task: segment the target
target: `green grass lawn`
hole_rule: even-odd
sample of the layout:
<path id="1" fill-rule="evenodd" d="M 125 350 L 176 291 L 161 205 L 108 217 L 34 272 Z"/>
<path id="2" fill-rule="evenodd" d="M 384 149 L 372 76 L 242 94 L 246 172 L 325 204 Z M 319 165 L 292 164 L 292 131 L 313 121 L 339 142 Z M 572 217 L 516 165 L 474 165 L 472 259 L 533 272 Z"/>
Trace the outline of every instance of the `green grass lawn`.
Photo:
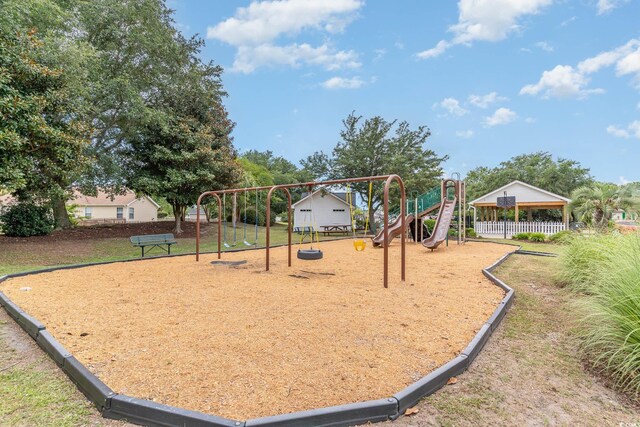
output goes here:
<path id="1" fill-rule="evenodd" d="M 478 240 L 490 242 L 504 243 L 521 246 L 523 250 L 535 251 L 542 252 L 553 253 L 558 254 L 562 252 L 564 246 L 552 243 L 543 243 L 524 241 L 509 239 L 493 239 L 483 238 Z"/>

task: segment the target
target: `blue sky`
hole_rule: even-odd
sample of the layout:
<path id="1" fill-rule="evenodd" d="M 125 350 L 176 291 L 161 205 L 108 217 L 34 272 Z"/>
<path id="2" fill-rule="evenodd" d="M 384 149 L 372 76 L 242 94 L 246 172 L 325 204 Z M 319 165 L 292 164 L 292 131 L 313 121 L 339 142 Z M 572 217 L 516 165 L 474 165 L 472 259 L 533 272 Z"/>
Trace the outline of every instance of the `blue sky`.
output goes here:
<path id="1" fill-rule="evenodd" d="M 198 34 L 207 40 L 201 56 L 225 67 L 223 81 L 229 96 L 225 101 L 231 117 L 237 124 L 234 134 L 236 147 L 242 152 L 249 149 L 268 150 L 296 162 L 319 149 L 329 153 L 338 141 L 342 120 L 352 111 L 367 118 L 375 115 L 407 121 L 414 127 L 425 124 L 433 132 L 426 145 L 440 155 L 449 154 L 446 171 L 465 173 L 479 165 L 491 167 L 515 155 L 542 150 L 583 163 L 597 179 L 619 183 L 640 180 L 640 0 L 462 0 L 458 2 L 429 0 L 325 0 L 237 1 L 169 0 L 179 29 L 187 35 Z"/>

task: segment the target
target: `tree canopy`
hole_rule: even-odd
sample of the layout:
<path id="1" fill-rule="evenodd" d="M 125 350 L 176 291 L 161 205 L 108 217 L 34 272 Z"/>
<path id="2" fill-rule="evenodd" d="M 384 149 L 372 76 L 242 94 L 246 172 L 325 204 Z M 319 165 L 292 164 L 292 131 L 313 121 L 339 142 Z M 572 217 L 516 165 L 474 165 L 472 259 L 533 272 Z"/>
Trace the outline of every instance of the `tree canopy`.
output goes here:
<path id="1" fill-rule="evenodd" d="M 472 200 L 513 181 L 518 180 L 569 198 L 573 190 L 582 186 L 590 184 L 594 181 L 589 173 L 589 169 L 581 166 L 579 162 L 560 158 L 555 161 L 549 152 L 535 152 L 535 153 L 519 155 L 501 163 L 496 167 L 492 168 L 484 167 L 478 167 L 470 171 L 465 178 L 467 189 L 467 199 Z"/>
<path id="2" fill-rule="evenodd" d="M 595 182 L 595 183 L 581 187 L 573 191 L 571 195 L 572 200 L 571 207 L 578 219 L 598 228 L 605 228 L 611 218 L 613 212 L 618 209 L 622 209 L 630 213 L 637 214 L 640 210 L 640 198 L 637 193 L 635 185 L 624 185 L 620 186 L 610 183 Z"/>
<path id="3" fill-rule="evenodd" d="M 445 156 L 440 157 L 433 151 L 424 147 L 431 132 L 425 125 L 412 130 L 408 122 L 388 121 L 379 116 L 366 119 L 352 112 L 343 122 L 344 128 L 340 133 L 341 139 L 332 151 L 330 156 L 321 152 L 317 152 L 301 161 L 304 169 L 316 179 L 339 179 L 352 177 L 397 174 L 403 178 L 408 192 L 412 191 L 423 193 L 436 185 L 443 172 L 441 164 L 449 157 Z M 380 208 L 383 202 L 383 189 L 381 185 L 376 185 L 371 198 L 371 209 L 369 213 L 372 226 L 375 212 Z M 364 203 L 369 203 L 368 184 L 362 183 L 351 186 L 359 194 Z"/>
<path id="4" fill-rule="evenodd" d="M 89 143 L 89 132 L 86 124 L 77 119 L 71 98 L 73 94 L 63 76 L 63 70 L 48 67 L 39 61 L 39 52 L 43 45 L 32 32 L 18 34 L 0 26 L 0 183 L 20 200 L 54 201 L 64 209 L 64 203 L 69 195 L 69 187 L 89 162 L 84 152 Z"/>
<path id="5" fill-rule="evenodd" d="M 68 126 L 54 137 L 74 134 L 70 130 L 81 131 L 84 143 L 80 149 L 62 151 L 65 144 L 56 144 L 57 151 L 49 153 L 58 162 L 66 162 L 64 180 L 58 180 L 58 186 L 68 193 L 73 185 L 87 194 L 95 194 L 98 187 L 113 194 L 122 191 L 125 185 L 136 191 L 164 197 L 169 181 L 179 187 L 196 176 L 207 175 L 203 182 L 215 189 L 228 184 L 237 170 L 230 132 L 234 128 L 221 101 L 225 95 L 221 80 L 222 69 L 210 63 L 203 63 L 198 56 L 204 43 L 199 37 L 186 38 L 177 30 L 171 11 L 162 0 L 100 0 L 76 2 L 64 0 L 0 0 L 0 26 L 6 35 L 31 34 L 39 48 L 31 48 L 33 62 L 53 71 L 47 78 L 55 83 L 55 89 L 46 93 L 57 96 L 55 104 L 34 104 L 34 108 L 57 108 L 57 112 L 31 110 L 19 113 L 26 123 L 40 112 L 49 125 Z M 57 188 L 43 184 L 22 187 L 23 193 L 38 191 L 54 202 L 57 223 L 69 225 L 63 198 Z M 12 152 L 13 170 L 18 162 L 29 163 L 26 159 Z M 3 54 L 9 55 L 11 46 L 3 39 Z M 135 146 L 150 157 L 143 158 L 131 149 Z M 149 183 L 152 176 L 162 181 L 162 185 Z M 167 163 L 164 173 L 158 163 L 161 159 Z M 216 165 L 225 164 L 228 168 L 211 167 L 215 158 Z M 2 80 L 6 87 L 17 80 Z M 2 182 L 2 186 L 13 192 L 13 187 Z M 161 152 L 161 146 L 172 152 Z M 18 176 L 38 176 L 30 173 Z"/>

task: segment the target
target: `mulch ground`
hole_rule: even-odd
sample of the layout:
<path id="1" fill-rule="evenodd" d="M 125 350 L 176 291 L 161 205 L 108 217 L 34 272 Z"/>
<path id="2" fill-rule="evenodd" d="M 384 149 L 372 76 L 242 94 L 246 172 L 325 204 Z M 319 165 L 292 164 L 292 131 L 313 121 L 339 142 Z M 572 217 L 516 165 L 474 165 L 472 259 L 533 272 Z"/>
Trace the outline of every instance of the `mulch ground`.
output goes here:
<path id="1" fill-rule="evenodd" d="M 286 267 L 286 248 L 273 248 L 271 272 L 264 272 L 264 250 L 224 254 L 225 261 L 248 261 L 238 266 L 212 265 L 214 255 L 205 255 L 198 264 L 192 256 L 150 260 L 59 271 L 7 280 L 0 287 L 21 307 L 46 324 L 49 331 L 83 363 L 116 392 L 236 419 L 244 419 L 386 397 L 402 389 L 461 352 L 502 299 L 504 292 L 486 280 L 480 270 L 514 248 L 507 246 L 482 243 L 443 247 L 432 253 L 419 245 L 408 244 L 407 283 L 399 281 L 399 244 L 390 247 L 390 289 L 382 288 L 382 250 L 354 251 L 350 241 L 322 242 L 323 260 L 306 262 L 295 259 L 292 269 Z"/>
<path id="2" fill-rule="evenodd" d="M 4 244 L 19 243 L 54 243 L 60 241 L 91 240 L 110 238 L 128 238 L 134 235 L 171 233 L 174 226 L 174 221 L 156 221 L 152 222 L 120 224 L 111 224 L 88 226 L 80 226 L 65 230 L 57 230 L 46 236 L 34 236 L 27 238 L 11 237 L 0 235 L 0 245 Z M 178 236 L 181 238 L 194 238 L 196 235 L 196 222 L 183 222 L 182 227 L 183 233 Z M 210 227 L 207 225 L 203 224 L 203 231 Z"/>

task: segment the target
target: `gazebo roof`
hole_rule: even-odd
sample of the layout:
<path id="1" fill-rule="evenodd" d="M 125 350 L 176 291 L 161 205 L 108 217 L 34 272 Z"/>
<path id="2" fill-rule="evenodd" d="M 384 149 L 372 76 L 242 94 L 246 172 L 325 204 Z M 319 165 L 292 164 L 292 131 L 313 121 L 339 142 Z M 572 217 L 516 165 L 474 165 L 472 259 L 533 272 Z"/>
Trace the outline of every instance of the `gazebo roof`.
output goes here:
<path id="1" fill-rule="evenodd" d="M 508 184 L 482 196 L 470 202 L 469 205 L 480 206 L 497 206 L 497 197 L 502 197 L 506 190 L 508 196 L 515 196 L 517 205 L 538 206 L 542 207 L 563 206 L 568 204 L 572 201 L 567 198 L 542 189 L 518 180 L 516 180 Z"/>

